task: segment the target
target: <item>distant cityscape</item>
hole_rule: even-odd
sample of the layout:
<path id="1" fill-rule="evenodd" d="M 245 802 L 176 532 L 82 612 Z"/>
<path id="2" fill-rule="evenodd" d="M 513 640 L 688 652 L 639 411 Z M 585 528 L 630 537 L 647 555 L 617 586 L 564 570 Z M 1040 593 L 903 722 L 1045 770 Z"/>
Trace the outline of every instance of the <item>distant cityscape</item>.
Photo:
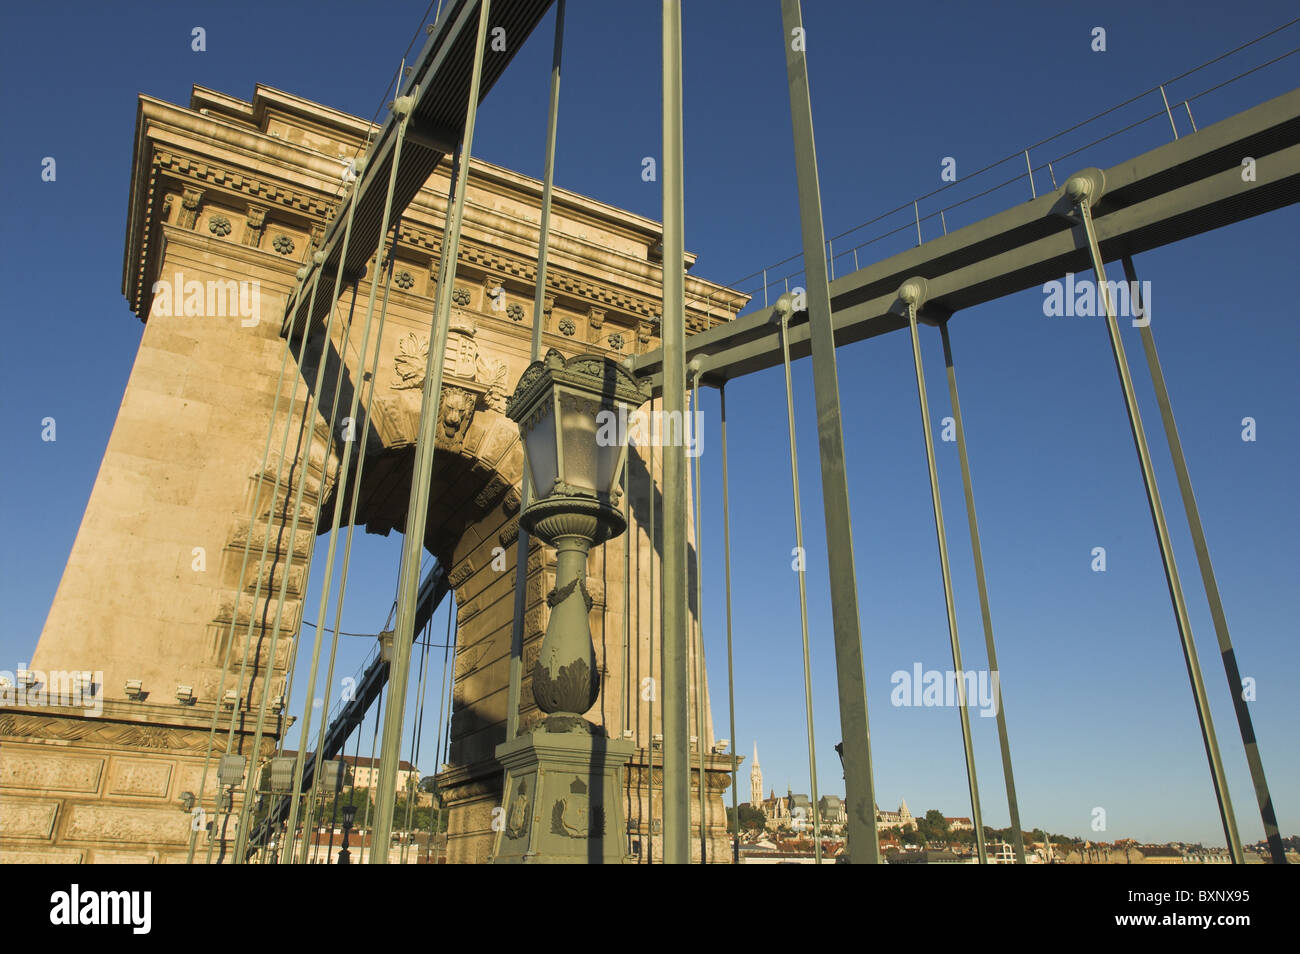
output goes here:
<path id="1" fill-rule="evenodd" d="M 840 795 L 820 795 L 815 806 L 809 796 L 788 790 L 784 796 L 765 788 L 756 742 L 750 772 L 750 800 L 727 812 L 731 832 L 739 829 L 742 863 L 813 863 L 816 859 L 814 832 L 820 826 L 823 860 L 834 861 L 844 852 L 847 815 L 844 800 Z M 1231 864 L 1227 848 L 1208 847 L 1195 843 L 1173 842 L 1158 844 L 1144 843 L 1132 838 L 1102 841 L 1026 828 L 1022 830 L 1026 864 Z M 882 856 L 890 863 L 978 863 L 974 824 L 968 816 L 948 816 L 936 808 L 914 816 L 904 799 L 895 811 L 874 809 Z M 989 863 L 1015 864 L 1012 829 L 984 828 Z M 1244 847 L 1247 864 L 1269 862 L 1267 842 L 1262 841 Z M 1284 839 L 1288 862 L 1300 864 L 1300 835 Z"/>

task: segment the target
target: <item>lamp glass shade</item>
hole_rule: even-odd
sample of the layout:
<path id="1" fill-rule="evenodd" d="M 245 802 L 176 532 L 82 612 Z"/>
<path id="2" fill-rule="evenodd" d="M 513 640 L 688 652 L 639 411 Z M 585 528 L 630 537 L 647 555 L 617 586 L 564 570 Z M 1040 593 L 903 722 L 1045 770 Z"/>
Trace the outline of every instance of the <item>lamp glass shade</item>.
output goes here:
<path id="1" fill-rule="evenodd" d="M 633 408 L 623 400 L 616 400 L 612 409 L 605 405 L 597 418 L 597 486 L 602 493 L 608 493 L 612 499 L 622 477 L 623 463 L 628 450 L 627 443 L 628 439 L 625 433 L 618 434 L 618 440 L 606 440 L 601 437 L 601 425 L 604 419 L 612 418 L 614 425 L 613 430 L 618 431 L 627 419 Z"/>
<path id="2" fill-rule="evenodd" d="M 608 491 L 608 485 L 599 485 L 599 459 L 603 449 L 597 443 L 597 414 L 600 409 L 599 403 L 587 396 L 562 391 L 558 396 L 561 426 L 563 470 L 560 478 L 573 490 L 594 495 L 599 491 Z"/>
<path id="3" fill-rule="evenodd" d="M 556 421 L 553 404 L 548 401 L 538 409 L 536 418 L 524 435 L 533 495 L 537 498 L 549 496 L 553 491 L 559 475 L 557 452 Z"/>
<path id="4" fill-rule="evenodd" d="M 628 410 L 642 406 L 651 396 L 623 366 L 607 356 L 587 354 L 567 358 L 552 348 L 543 360 L 534 361 L 524 372 L 506 407 L 507 416 L 519 424 L 527 456 L 534 502 L 557 495 L 600 498 L 606 506 L 614 505 L 627 448 Z"/>
<path id="5" fill-rule="evenodd" d="M 342 807 L 343 822 L 345 826 L 351 827 L 355 818 L 357 809 L 355 805 L 350 804 Z"/>

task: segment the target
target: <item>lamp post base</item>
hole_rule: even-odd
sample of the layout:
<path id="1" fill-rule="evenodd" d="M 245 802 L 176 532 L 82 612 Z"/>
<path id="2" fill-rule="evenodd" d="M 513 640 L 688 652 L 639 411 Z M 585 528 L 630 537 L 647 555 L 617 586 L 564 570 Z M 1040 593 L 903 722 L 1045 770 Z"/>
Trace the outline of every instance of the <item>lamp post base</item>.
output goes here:
<path id="1" fill-rule="evenodd" d="M 614 864 L 631 863 L 624 811 L 624 768 L 636 749 L 632 743 L 578 731 L 554 732 L 541 728 L 498 746 L 495 753 L 505 770 L 505 795 L 492 863 L 505 864 L 571 863 Z"/>

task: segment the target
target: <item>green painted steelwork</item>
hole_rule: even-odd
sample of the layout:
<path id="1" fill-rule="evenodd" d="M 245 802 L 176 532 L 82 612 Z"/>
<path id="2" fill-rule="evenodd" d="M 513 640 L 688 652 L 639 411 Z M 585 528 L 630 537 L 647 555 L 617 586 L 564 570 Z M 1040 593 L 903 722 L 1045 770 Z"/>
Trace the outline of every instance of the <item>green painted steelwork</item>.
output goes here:
<path id="1" fill-rule="evenodd" d="M 359 382 L 353 389 L 346 421 L 353 424 L 353 439 L 346 440 L 338 472 L 339 489 L 335 495 L 324 573 L 316 618 L 318 622 L 308 674 L 308 687 L 304 705 L 298 750 L 296 754 L 293 792 L 301 791 L 304 760 L 312 725 L 319 658 L 325 631 L 329 597 L 331 590 L 338 537 L 342 519 L 345 486 L 350 467 L 356 431 L 355 426 L 363 384 Z M 381 240 L 375 255 L 358 360 L 362 367 L 368 352 L 381 271 L 384 244 Z M 381 235 L 388 235 L 393 195 L 410 104 L 409 99 L 394 105 L 403 117 L 389 174 L 387 198 L 382 219 Z M 341 584 L 326 681 L 327 698 L 332 685 L 345 585 Z M 352 517 L 355 517 L 361 470 L 359 461 L 352 497 Z M 321 750 L 327 725 L 326 712 L 322 707 L 317 751 Z M 297 831 L 297 800 L 291 804 L 287 829 Z M 393 270 L 390 263 L 384 293 L 385 305 L 389 295 Z M 351 556 L 352 528 L 350 523 L 345 548 L 345 560 Z M 304 829 L 310 829 L 313 803 L 309 803 Z M 341 379 L 345 363 L 342 359 L 346 348 L 341 346 L 338 375 Z M 363 429 L 360 439 L 364 453 L 367 433 Z M 300 863 L 307 861 L 306 838 Z M 376 360 L 382 341 L 382 336 L 376 343 Z M 339 393 L 336 385 L 335 403 Z"/>
<path id="2" fill-rule="evenodd" d="M 1093 213 L 1099 241 L 1104 255 L 1135 254 L 1300 202 L 1300 90 L 1295 90 L 1105 170 L 1109 197 Z M 930 304 L 951 314 L 1088 268 L 1088 256 L 1059 212 L 1070 208 L 1062 189 L 1055 190 L 838 278 L 830 287 L 835 345 L 842 345 L 907 328 L 906 319 L 895 308 L 898 287 L 910 276 L 926 277 Z M 771 307 L 758 306 L 755 310 L 689 337 L 686 359 L 701 361 L 706 385 L 780 365 L 781 345 Z M 635 356 L 634 373 L 657 393 L 662 383 L 662 351 L 658 349 Z M 790 332 L 791 356 L 797 360 L 811 354 L 810 326 L 795 323 Z M 1251 156 L 1258 160 L 1256 182 L 1242 183 L 1240 157 Z"/>
<path id="3" fill-rule="evenodd" d="M 453 200 L 449 207 L 442 248 L 432 340 L 428 349 L 419 428 L 403 545 L 388 706 L 385 715 L 370 858 L 371 864 L 386 864 L 392 829 L 397 770 L 400 752 L 421 557 L 423 550 L 435 453 L 436 426 L 439 419 L 441 391 L 455 272 L 469 175 L 469 168 L 490 13 L 490 0 L 481 0 L 477 40 Z"/>
<path id="4" fill-rule="evenodd" d="M 263 688 L 249 761 L 249 791 L 257 774 L 274 662 L 281 629 L 289 579 L 293 561 L 297 531 L 302 512 L 302 502 L 307 482 L 306 468 L 310 463 L 316 428 L 316 417 L 319 407 L 338 300 L 347 278 L 343 273 L 344 264 L 356 207 L 357 182 L 351 192 L 343 239 L 343 253 L 339 257 L 331 304 L 323 331 L 320 357 L 303 427 L 306 435 L 301 458 L 304 471 L 298 481 L 288 535 L 289 547 L 281 577 L 276 610 L 268 651 L 267 671 L 263 678 Z M 241 864 L 245 861 L 253 799 L 245 797 L 236 831 L 234 863 Z M 322 493 L 337 409 L 338 388 L 336 384 L 323 457 L 321 487 Z M 250 614 L 249 640 L 256 617 L 255 612 Z M 356 287 L 354 282 L 351 303 L 355 307 Z M 343 338 L 345 343 L 351 324 L 350 319 Z M 310 337 L 308 326 L 302 332 L 305 339 Z M 339 355 L 345 353 L 346 343 L 339 347 Z M 337 371 L 341 374 L 344 366 L 341 360 Z M 259 569 L 266 566 L 264 557 Z M 269 520 L 266 536 L 270 536 Z"/>
<path id="5" fill-rule="evenodd" d="M 1132 435 L 1138 455 L 1145 490 L 1156 534 L 1194 700 L 1228 848 L 1234 863 L 1244 863 L 1242 849 L 1193 637 L 1171 543 L 1131 377 L 1105 275 L 1103 260 L 1091 211 L 1092 202 L 1101 195 L 1105 180 L 1099 170 L 1090 170 L 1070 178 L 1066 184 L 1066 194 L 1077 208 L 1107 319 L 1107 329 Z"/>
<path id="6" fill-rule="evenodd" d="M 1139 298 L 1135 302 L 1135 313 L 1140 313 L 1146 320 L 1139 324 L 1139 332 L 1158 403 L 1202 577 L 1239 729 L 1273 863 L 1286 865 L 1285 853 L 1247 702 L 1243 695 L 1242 681 L 1205 535 L 1165 380 L 1156 349 L 1145 302 Z M 1131 255 L 1121 256 L 1125 274 L 1135 295 L 1141 295 Z"/>
<path id="7" fill-rule="evenodd" d="M 907 310 L 932 505 L 955 680 L 956 700 L 959 717 L 978 860 L 980 864 L 988 864 L 976 768 L 974 759 L 963 666 L 957 623 L 945 526 L 933 444 L 933 435 L 916 317 L 917 305 L 922 295 L 923 281 L 913 281 L 906 283 L 900 293 Z"/>
<path id="8" fill-rule="evenodd" d="M 824 235 L 803 30 L 799 0 L 782 0 L 785 54 L 790 97 L 805 270 L 807 305 L 817 415 L 838 691 L 845 768 L 848 851 L 853 863 L 878 863 L 880 859 L 871 764 L 867 706 L 855 568 L 833 326 L 824 245 Z M 781 334 L 784 347 L 790 336 Z"/>
<path id="9" fill-rule="evenodd" d="M 684 865 L 690 862 L 689 749 L 689 698 L 686 459 L 684 446 L 663 447 L 663 624 L 664 862 Z M 662 17 L 663 109 L 662 201 L 663 233 L 662 343 L 664 354 L 664 384 L 663 407 L 667 420 L 685 420 L 686 374 L 685 362 L 684 171 L 682 112 L 681 0 L 663 0 Z"/>
<path id="10" fill-rule="evenodd" d="M 557 7 L 550 86 L 539 231 L 538 255 L 530 349 L 530 363 L 540 360 L 544 311 L 549 239 L 549 225 L 552 199 L 564 30 L 565 0 L 558 0 Z M 529 534 L 520 523 L 517 530 L 516 562 L 510 656 L 509 661 L 506 742 L 517 736 L 522 673 L 523 633 L 529 546 Z M 520 513 L 529 506 L 531 494 L 530 477 L 526 446 L 521 442 L 524 453 L 522 468 Z"/>
<path id="11" fill-rule="evenodd" d="M 816 864 L 822 864 L 822 848 L 818 807 L 819 799 L 816 760 L 816 750 L 806 588 L 806 552 L 803 539 L 801 504 L 791 370 L 788 351 L 784 349 L 788 334 L 788 323 L 791 312 L 789 294 L 785 293 L 777 306 L 780 314 L 783 348 L 783 363 L 787 410 L 790 466 L 792 479 L 792 498 L 795 526 L 795 558 L 798 564 L 797 574 L 800 612 L 808 758 L 814 832 L 814 853 Z"/>
<path id="12" fill-rule="evenodd" d="M 395 189 L 393 212 L 404 213 L 446 155 L 451 155 L 460 137 L 472 79 L 468 68 L 477 50 L 474 24 L 480 11 L 478 0 L 447 0 L 411 70 L 411 75 L 405 86 L 413 100 L 401 167 Z M 503 50 L 493 50 L 474 80 L 480 101 L 491 90 L 551 6 L 551 0 L 511 0 L 496 7 L 491 26 L 501 28 L 509 41 Z M 379 229 L 384 197 L 382 188 L 365 188 L 360 189 L 355 231 L 345 256 L 347 274 L 360 273 L 383 237 Z M 368 162 L 379 186 L 392 161 L 400 118 L 390 113 L 378 132 Z M 300 292 L 312 278 L 310 264 L 307 277 L 291 300 L 286 323 L 295 326 L 320 323 L 324 316 L 318 305 L 307 307 Z M 323 243 L 327 266 L 332 267 L 340 252 L 337 228 L 331 224 Z M 328 273 L 321 282 L 326 296 L 332 291 Z"/>
<path id="13" fill-rule="evenodd" d="M 692 489 L 694 509 L 694 530 L 695 542 L 693 556 L 696 580 L 695 645 L 695 694 L 698 767 L 697 786 L 699 810 L 699 834 L 701 851 L 700 864 L 708 864 L 707 813 L 707 792 L 705 762 L 706 739 L 704 710 L 706 701 L 703 632 L 702 531 L 700 455 L 696 454 L 693 459 L 694 467 Z M 699 372 L 692 368 L 691 414 L 683 418 L 682 441 L 700 440 L 700 435 L 694 433 L 694 422 L 702 417 L 699 405 Z"/>
<path id="14" fill-rule="evenodd" d="M 720 442 L 722 489 L 722 509 L 724 552 L 726 631 L 727 647 L 729 732 L 732 769 L 732 810 L 734 822 L 732 864 L 740 864 L 740 848 L 738 802 L 738 760 L 737 753 L 738 739 L 736 734 L 731 591 L 731 557 L 729 523 L 729 490 L 726 421 L 726 392 L 725 383 L 719 388 L 720 414 Z"/>
<path id="15" fill-rule="evenodd" d="M 247 571 L 252 541 L 251 529 L 256 520 L 265 478 L 265 472 L 275 428 L 275 421 L 278 416 L 282 390 L 292 346 L 291 338 L 286 336 L 267 433 L 267 437 L 248 519 L 250 531 L 245 540 L 238 579 L 243 582 Z M 230 629 L 227 633 L 226 644 L 204 759 L 204 767 L 195 804 L 201 806 L 206 785 L 225 688 L 234 642 L 233 638 L 238 616 L 237 612 L 232 614 Z M 192 822 L 185 863 L 193 864 L 199 827 Z M 282 452 L 277 468 L 277 480 L 272 499 L 278 498 L 278 485 L 284 457 Z M 230 754 L 230 741 L 233 737 L 234 720 L 238 712 L 238 704 L 232 715 L 231 734 L 227 740 L 226 754 Z M 263 560 L 265 556 L 268 539 L 264 539 Z M 246 666 L 248 645 L 246 641 L 244 658 Z"/>
<path id="16" fill-rule="evenodd" d="M 944 353 L 949 391 L 953 414 L 955 434 L 961 469 L 965 502 L 989 669 L 999 677 L 993 681 L 993 691 L 1000 750 L 1016 860 L 1018 864 L 1025 864 L 1024 844 L 1014 780 L 1001 684 L 1001 670 L 998 664 L 992 626 L 983 556 L 976 514 L 963 419 L 960 406 L 947 323 L 945 318 L 939 324 Z"/>

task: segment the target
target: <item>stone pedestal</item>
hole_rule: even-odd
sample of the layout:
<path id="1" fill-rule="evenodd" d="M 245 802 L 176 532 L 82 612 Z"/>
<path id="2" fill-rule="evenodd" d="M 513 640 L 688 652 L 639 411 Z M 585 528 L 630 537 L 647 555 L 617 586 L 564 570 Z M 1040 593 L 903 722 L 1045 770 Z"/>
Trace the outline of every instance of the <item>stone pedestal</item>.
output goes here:
<path id="1" fill-rule="evenodd" d="M 495 753 L 506 773 L 504 809 L 492 862 L 504 864 L 535 863 L 629 863 L 624 806 L 624 767 L 636 750 L 633 744 L 579 731 L 555 732 L 539 729 L 498 746 Z"/>

